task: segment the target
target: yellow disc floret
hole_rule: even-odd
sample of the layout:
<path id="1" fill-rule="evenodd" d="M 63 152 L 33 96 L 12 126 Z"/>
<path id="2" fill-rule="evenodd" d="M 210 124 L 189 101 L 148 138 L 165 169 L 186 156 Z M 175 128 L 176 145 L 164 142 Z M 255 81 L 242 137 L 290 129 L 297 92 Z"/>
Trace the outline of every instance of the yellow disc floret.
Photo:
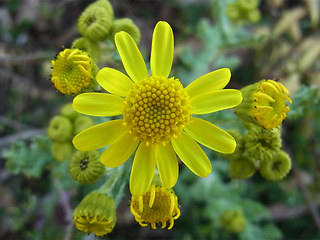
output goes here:
<path id="1" fill-rule="evenodd" d="M 254 102 L 254 108 L 251 109 L 251 112 L 254 116 L 259 124 L 265 128 L 270 129 L 275 127 L 281 124 L 281 123 L 286 117 L 290 109 L 286 104 L 287 99 L 291 104 L 292 102 L 290 98 L 288 90 L 280 83 L 276 82 L 272 80 L 266 80 L 261 83 L 257 92 L 253 94 Z"/>
<path id="2" fill-rule="evenodd" d="M 156 224 L 161 223 L 163 228 L 167 227 L 167 222 L 170 222 L 168 229 L 172 228 L 174 224 L 174 219 L 177 219 L 180 215 L 180 211 L 178 207 L 178 201 L 177 197 L 172 190 L 168 190 L 162 187 L 152 185 L 148 191 L 144 195 L 140 196 L 132 196 L 130 209 L 136 220 L 141 226 L 148 226 L 149 223 L 153 229 L 156 229 Z"/>
<path id="3" fill-rule="evenodd" d="M 66 49 L 57 56 L 57 59 L 52 61 L 53 69 L 51 81 L 58 90 L 62 93 L 67 95 L 79 93 L 84 89 L 89 86 L 90 82 L 93 78 L 93 70 L 90 57 L 87 53 L 82 51 L 78 49 Z"/>
<path id="4" fill-rule="evenodd" d="M 125 123 L 129 128 L 130 133 L 137 137 L 140 141 L 145 141 L 147 145 L 157 143 L 161 143 L 165 144 L 172 138 L 178 137 L 185 125 L 189 123 L 191 115 L 191 106 L 188 94 L 185 91 L 181 83 L 177 79 L 152 76 L 151 77 L 136 83 L 127 96 L 124 103 L 123 116 Z"/>

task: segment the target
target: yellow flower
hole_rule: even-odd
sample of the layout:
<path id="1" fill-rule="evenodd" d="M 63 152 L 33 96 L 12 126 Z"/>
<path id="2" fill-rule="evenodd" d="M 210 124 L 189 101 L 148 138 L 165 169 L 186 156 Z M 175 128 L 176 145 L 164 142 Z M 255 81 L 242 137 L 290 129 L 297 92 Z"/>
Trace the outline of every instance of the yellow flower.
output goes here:
<path id="1" fill-rule="evenodd" d="M 173 33 L 169 24 L 165 22 L 160 22 L 156 25 L 153 35 L 150 64 L 152 73 L 149 77 L 146 65 L 136 44 L 130 35 L 123 31 L 116 34 L 115 42 L 125 69 L 129 77 L 118 71 L 110 68 L 103 68 L 97 75 L 97 80 L 100 85 L 111 94 L 103 93 L 87 93 L 79 95 L 74 99 L 73 104 L 74 109 L 84 114 L 96 116 L 108 116 L 123 115 L 123 119 L 106 122 L 87 129 L 77 135 L 73 140 L 74 145 L 77 149 L 85 151 L 97 149 L 109 145 L 100 158 L 101 162 L 108 167 L 117 167 L 124 163 L 137 149 L 133 163 L 130 179 L 130 190 L 133 195 L 141 195 L 145 193 L 151 184 L 156 165 L 158 169 L 162 183 L 165 188 L 170 188 L 174 186 L 178 177 L 178 163 L 176 153 L 186 166 L 198 176 L 205 177 L 209 175 L 212 169 L 210 161 L 196 141 L 209 148 L 222 153 L 232 153 L 236 147 L 236 143 L 232 136 L 223 130 L 208 122 L 199 118 L 191 117 L 191 114 L 205 114 L 233 107 L 239 104 L 242 100 L 241 92 L 233 89 L 222 90 L 230 80 L 230 71 L 226 68 L 211 72 L 197 79 L 186 88 L 174 77 L 168 78 L 173 60 L 174 46 Z"/>
<path id="2" fill-rule="evenodd" d="M 59 53 L 56 60 L 52 60 L 53 70 L 51 80 L 57 90 L 64 94 L 70 95 L 79 93 L 85 89 L 89 87 L 90 83 L 92 83 L 94 78 L 94 72 L 96 67 L 87 53 L 82 51 L 78 49 L 66 49 Z"/>
<path id="3" fill-rule="evenodd" d="M 156 186 L 153 183 L 150 188 L 144 195 L 138 196 L 132 196 L 130 208 L 132 213 L 135 217 L 136 221 L 143 227 L 148 226 L 148 222 L 154 230 L 156 228 L 156 224 L 161 223 L 163 228 L 165 228 L 168 221 L 170 222 L 168 229 L 172 228 L 174 224 L 174 220 L 180 216 L 180 211 L 178 207 L 178 199 L 172 189 L 168 190 L 162 187 Z"/>
<path id="4" fill-rule="evenodd" d="M 249 85 L 241 89 L 242 94 L 244 99 L 242 103 L 234 109 L 235 112 L 243 121 L 256 124 L 263 127 L 267 129 L 271 129 L 279 126 L 286 117 L 290 109 L 287 105 L 286 101 L 292 104 L 292 100 L 289 96 L 288 90 L 280 83 L 273 80 L 262 80 L 254 84 Z"/>

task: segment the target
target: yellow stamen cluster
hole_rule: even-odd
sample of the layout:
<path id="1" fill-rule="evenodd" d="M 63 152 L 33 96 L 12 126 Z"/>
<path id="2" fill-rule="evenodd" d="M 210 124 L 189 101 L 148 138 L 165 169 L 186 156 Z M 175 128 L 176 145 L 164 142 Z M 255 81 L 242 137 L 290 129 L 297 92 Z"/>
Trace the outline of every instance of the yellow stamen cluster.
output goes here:
<path id="1" fill-rule="evenodd" d="M 180 215 L 180 211 L 178 207 L 178 201 L 177 197 L 172 190 L 168 190 L 162 187 L 158 187 L 153 184 L 148 191 L 144 195 L 140 196 L 132 196 L 130 209 L 136 220 L 142 227 L 148 226 L 148 222 L 154 230 L 156 228 L 156 224 L 161 223 L 163 228 L 167 227 L 167 222 L 170 222 L 168 229 L 172 228 L 174 224 L 174 219 L 177 219 Z"/>
<path id="2" fill-rule="evenodd" d="M 57 90 L 64 94 L 75 94 L 81 92 L 83 89 L 88 87 L 93 76 L 93 71 L 90 58 L 88 54 L 78 49 L 66 49 L 57 56 L 57 59 L 52 61 L 53 69 L 52 76 L 51 80 Z"/>
<path id="3" fill-rule="evenodd" d="M 273 128 L 281 124 L 281 123 L 286 117 L 290 109 L 286 104 L 287 99 L 291 104 L 292 102 L 290 98 L 288 90 L 280 83 L 276 82 L 272 80 L 266 80 L 260 84 L 257 92 L 253 94 L 254 102 L 254 108 L 252 108 L 250 112 L 251 112 L 259 124 L 260 125 L 267 129 Z"/>
<path id="4" fill-rule="evenodd" d="M 125 123 L 129 128 L 130 133 L 132 134 L 142 141 L 145 141 L 147 145 L 157 143 L 161 143 L 165 144 L 172 138 L 178 137 L 185 125 L 189 123 L 191 114 L 191 106 L 188 94 L 185 91 L 179 80 L 172 78 L 167 79 L 167 78 L 152 76 L 151 77 L 136 83 L 127 96 L 124 103 L 123 116 Z"/>
<path id="5" fill-rule="evenodd" d="M 113 224 L 111 219 L 100 219 L 96 216 L 92 217 L 92 216 L 87 215 L 85 216 L 80 216 L 73 220 L 77 228 L 81 231 L 88 233 L 93 233 L 97 236 L 102 236 L 112 231 L 114 224 Z"/>

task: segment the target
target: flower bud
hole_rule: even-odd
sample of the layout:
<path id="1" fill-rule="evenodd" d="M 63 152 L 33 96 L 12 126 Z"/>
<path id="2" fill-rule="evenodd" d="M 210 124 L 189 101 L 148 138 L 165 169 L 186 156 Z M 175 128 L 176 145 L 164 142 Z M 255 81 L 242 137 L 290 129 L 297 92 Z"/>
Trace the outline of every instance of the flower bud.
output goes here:
<path id="1" fill-rule="evenodd" d="M 257 125 L 261 126 L 267 129 L 271 129 L 277 126 L 279 126 L 286 117 L 288 112 L 290 109 L 286 104 L 286 100 L 292 103 L 291 99 L 290 99 L 288 90 L 280 83 L 276 82 L 272 80 L 261 80 L 260 82 L 250 85 L 241 89 L 243 100 L 241 104 L 234 108 L 234 110 L 238 117 L 242 119 L 245 122 L 253 123 Z"/>
<path id="2" fill-rule="evenodd" d="M 67 118 L 71 121 L 74 121 L 77 117 L 81 116 L 80 113 L 77 112 L 73 109 L 72 104 L 72 103 L 68 103 L 66 104 L 61 108 L 60 113 L 63 116 Z"/>
<path id="3" fill-rule="evenodd" d="M 246 11 L 248 11 L 256 9 L 258 6 L 258 0 L 238 0 L 238 6 L 242 9 Z"/>
<path id="4" fill-rule="evenodd" d="M 102 236 L 107 234 L 111 232 L 114 227 L 116 223 L 116 210 L 115 206 L 114 199 L 105 194 L 101 193 L 97 191 L 93 191 L 84 198 L 76 208 L 73 213 L 73 220 L 77 229 L 84 232 L 89 234 L 93 233 L 97 236 Z"/>
<path id="5" fill-rule="evenodd" d="M 281 150 L 280 150 L 276 152 L 275 152 L 273 156 L 269 159 L 267 159 L 261 162 L 259 170 L 261 175 L 265 178 L 271 181 L 277 181 L 281 180 L 287 175 L 291 168 L 291 160 L 288 154 Z"/>
<path id="6" fill-rule="evenodd" d="M 154 183 L 152 183 L 150 188 L 148 189 L 146 193 L 141 196 L 132 196 L 131 201 L 130 209 L 136 220 L 140 225 L 144 227 L 150 224 L 153 229 L 156 229 L 156 225 L 161 223 L 163 229 L 167 226 L 167 222 L 169 222 L 168 230 L 172 228 L 174 224 L 174 220 L 180 216 L 180 211 L 178 205 L 178 199 L 173 190 L 171 189 L 166 189 L 159 185 L 159 181 L 157 181 L 157 185 Z"/>
<path id="7" fill-rule="evenodd" d="M 57 90 L 64 94 L 70 95 L 74 94 L 78 94 L 90 88 L 94 88 L 97 84 L 94 78 L 98 70 L 99 70 L 87 53 L 82 51 L 78 49 L 66 49 L 59 53 L 56 59 L 52 61 L 53 69 L 52 76 L 51 80 Z"/>
<path id="8" fill-rule="evenodd" d="M 254 160 L 254 162 L 258 161 L 262 161 L 271 157 L 272 157 L 273 153 L 281 148 L 282 144 L 281 134 L 281 130 L 279 127 L 271 129 L 264 129 L 253 124 L 247 124 L 248 129 L 248 133 L 244 137 L 244 148 L 249 156 Z"/>
<path id="9" fill-rule="evenodd" d="M 83 11 L 78 20 L 78 29 L 81 35 L 92 40 L 93 41 L 97 41 L 106 39 L 110 32 L 113 20 L 113 10 L 111 5 L 109 1 L 105 0 L 100 0 L 91 4 Z"/>
<path id="10" fill-rule="evenodd" d="M 246 226 L 246 220 L 244 216 L 243 217 L 243 212 L 240 210 L 225 210 L 220 217 L 219 221 L 220 225 L 224 228 L 229 232 L 237 234 L 241 233 L 245 228 Z"/>
<path id="11" fill-rule="evenodd" d="M 93 121 L 90 117 L 86 116 L 79 116 L 79 117 L 75 119 L 74 126 L 74 133 L 75 135 L 88 128 L 94 125 Z"/>
<path id="12" fill-rule="evenodd" d="M 84 37 L 80 37 L 82 38 L 75 39 L 72 44 L 72 48 L 76 48 L 88 53 L 95 61 L 95 62 L 99 62 L 100 54 L 100 47 L 98 43 L 90 40 L 90 39 Z"/>
<path id="13" fill-rule="evenodd" d="M 229 168 L 229 173 L 231 177 L 241 179 L 246 179 L 251 177 L 256 172 L 256 168 L 252 161 L 249 160 L 247 155 L 244 156 L 236 159 L 231 160 Z"/>
<path id="14" fill-rule="evenodd" d="M 139 29 L 137 26 L 131 19 L 127 18 L 121 18 L 123 19 L 118 19 L 113 22 L 112 31 L 111 36 L 113 40 L 115 35 L 115 34 L 121 31 L 124 31 L 131 35 L 131 36 L 138 45 L 139 43 L 141 38 L 141 34 Z"/>
<path id="15" fill-rule="evenodd" d="M 77 151 L 72 157 L 72 158 L 69 164 L 69 170 L 70 174 L 74 180 L 82 184 L 90 184 L 95 182 L 102 176 L 105 171 L 105 168 L 103 164 L 99 161 L 100 153 L 97 151 Z"/>
<path id="16" fill-rule="evenodd" d="M 68 160 L 71 158 L 73 151 L 74 148 L 70 142 L 66 141 L 67 142 L 53 142 L 51 148 L 51 153 L 55 160 L 59 161 L 60 162 Z"/>
<path id="17" fill-rule="evenodd" d="M 50 139 L 60 142 L 64 142 L 71 139 L 72 135 L 72 125 L 69 119 L 65 117 L 61 116 L 54 116 L 50 121 L 48 129 L 48 135 Z"/>

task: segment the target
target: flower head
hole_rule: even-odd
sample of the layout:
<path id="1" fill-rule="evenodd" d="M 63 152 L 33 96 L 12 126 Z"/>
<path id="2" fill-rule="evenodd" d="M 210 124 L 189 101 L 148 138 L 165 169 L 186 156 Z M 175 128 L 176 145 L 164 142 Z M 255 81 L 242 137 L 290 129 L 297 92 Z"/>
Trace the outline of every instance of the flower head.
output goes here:
<path id="1" fill-rule="evenodd" d="M 93 233 L 97 236 L 102 236 L 112 231 L 115 225 L 116 221 L 116 211 L 114 202 L 113 198 L 109 197 L 108 195 L 104 194 L 94 191 L 89 194 L 82 200 L 73 213 L 73 220 L 78 230 L 85 232 L 89 234 Z"/>
<path id="2" fill-rule="evenodd" d="M 246 121 L 254 123 L 263 127 L 267 129 L 271 129 L 275 127 L 279 126 L 286 117 L 289 110 L 290 110 L 285 101 L 292 103 L 291 99 L 290 99 L 288 90 L 280 83 L 273 80 L 261 80 L 260 82 L 253 84 L 241 89 L 244 99 L 244 101 L 238 106 L 235 109 L 236 114 L 241 118 Z"/>
<path id="3" fill-rule="evenodd" d="M 70 95 L 73 94 L 77 94 L 81 92 L 85 89 L 89 87 L 89 84 L 95 83 L 93 81 L 96 69 L 96 65 L 92 61 L 88 54 L 78 49 L 66 49 L 59 53 L 56 59 L 52 61 L 53 69 L 51 80 L 57 90 L 64 94 Z"/>
<path id="4" fill-rule="evenodd" d="M 131 201 L 130 209 L 136 220 L 140 225 L 144 227 L 150 224 L 153 229 L 156 229 L 156 225 L 161 223 L 163 228 L 167 227 L 167 222 L 171 223 L 168 227 L 168 230 L 172 228 L 174 224 L 174 220 L 180 216 L 180 211 L 178 205 L 178 199 L 172 189 L 166 189 L 160 186 L 157 186 L 153 183 L 146 193 L 140 196 L 132 196 Z"/>
<path id="5" fill-rule="evenodd" d="M 84 151 L 77 151 L 72 157 L 72 158 L 69 165 L 70 176 L 71 175 L 73 179 L 80 183 L 85 184 L 93 183 L 97 181 L 102 175 L 105 171 L 105 167 L 103 166 L 99 160 L 100 155 L 98 151 L 88 151 L 90 152 Z"/>
<path id="6" fill-rule="evenodd" d="M 112 25 L 114 14 L 112 6 L 108 0 L 99 0 L 89 5 L 84 11 L 83 11 L 78 20 L 78 29 L 80 33 L 87 38 L 91 39 L 93 41 L 97 41 L 101 40 L 106 39 L 110 32 Z"/>
<path id="7" fill-rule="evenodd" d="M 192 117 L 192 114 L 205 114 L 233 107 L 239 104 L 242 100 L 241 92 L 233 89 L 222 90 L 230 80 L 230 69 L 222 69 L 211 72 L 199 78 L 184 89 L 178 79 L 169 76 L 173 59 L 174 43 L 172 30 L 169 24 L 165 22 L 160 22 L 156 25 L 153 36 L 150 63 L 152 76 L 148 76 L 146 65 L 135 42 L 127 32 L 120 32 L 115 35 L 115 42 L 125 69 L 129 77 L 118 71 L 110 68 L 103 68 L 97 75 L 97 82 L 111 94 L 101 93 L 87 93 L 79 95 L 74 99 L 73 104 L 74 109 L 85 114 L 97 116 L 109 116 L 122 115 L 123 119 L 106 122 L 87 129 L 77 135 L 73 140 L 74 145 L 77 149 L 86 151 L 100 148 L 109 145 L 100 158 L 101 162 L 108 167 L 116 167 L 124 163 L 133 153 L 137 149 L 133 163 L 130 179 L 130 189 L 132 194 L 139 196 L 144 194 L 150 186 L 157 165 L 162 184 L 166 188 L 172 188 L 176 183 L 178 176 L 178 163 L 176 155 L 198 176 L 205 177 L 211 173 L 212 168 L 209 159 L 195 140 L 205 146 L 222 153 L 232 153 L 236 145 L 235 141 L 231 135 L 212 124 L 200 118 Z"/>

